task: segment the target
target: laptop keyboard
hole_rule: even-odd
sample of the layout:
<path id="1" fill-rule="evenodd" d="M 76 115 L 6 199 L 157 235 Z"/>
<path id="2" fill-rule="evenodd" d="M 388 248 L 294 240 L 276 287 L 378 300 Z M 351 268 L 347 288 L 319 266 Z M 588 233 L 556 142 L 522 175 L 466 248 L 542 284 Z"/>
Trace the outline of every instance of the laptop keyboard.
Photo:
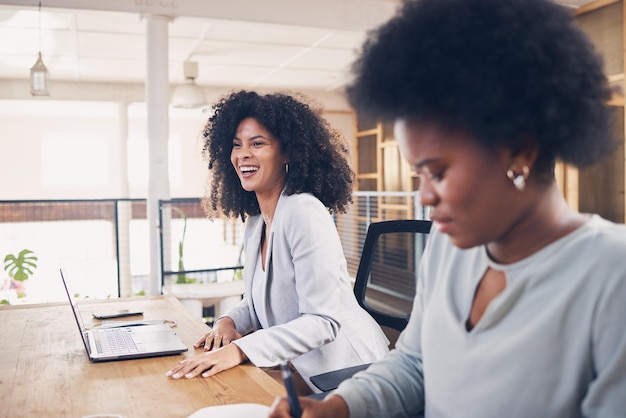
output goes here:
<path id="1" fill-rule="evenodd" d="M 135 342 L 132 337 L 132 333 L 130 330 L 123 328 L 106 328 L 96 330 L 96 343 L 97 349 L 100 354 L 114 354 L 137 353 L 143 351 Z"/>

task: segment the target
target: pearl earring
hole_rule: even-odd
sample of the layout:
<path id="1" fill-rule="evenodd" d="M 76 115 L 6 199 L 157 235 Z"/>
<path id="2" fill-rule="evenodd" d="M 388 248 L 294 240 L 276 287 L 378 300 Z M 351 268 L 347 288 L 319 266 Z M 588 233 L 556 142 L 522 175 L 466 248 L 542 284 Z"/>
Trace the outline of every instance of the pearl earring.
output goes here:
<path id="1" fill-rule="evenodd" d="M 523 191 L 526 185 L 526 180 L 529 174 L 529 168 L 526 166 L 522 166 L 522 173 L 518 174 L 515 174 L 512 169 L 508 169 L 506 174 L 509 179 L 513 182 L 513 184 L 519 191 Z"/>

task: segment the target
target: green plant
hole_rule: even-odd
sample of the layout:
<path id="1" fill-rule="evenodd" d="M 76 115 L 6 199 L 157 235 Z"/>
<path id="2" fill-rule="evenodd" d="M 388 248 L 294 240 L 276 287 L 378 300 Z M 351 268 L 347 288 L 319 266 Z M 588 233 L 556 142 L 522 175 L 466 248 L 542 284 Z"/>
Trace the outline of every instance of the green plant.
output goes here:
<path id="1" fill-rule="evenodd" d="M 24 298 L 26 295 L 22 283 L 35 273 L 37 266 L 38 258 L 32 250 L 24 249 L 17 254 L 17 256 L 13 254 L 7 254 L 4 259 L 3 266 L 4 270 L 9 274 L 8 287 L 9 293 L 15 288 L 17 295 L 18 298 Z M 1 299 L 0 304 L 10 304 L 9 300 L 5 299 Z"/>
<path id="2" fill-rule="evenodd" d="M 6 255 L 4 259 L 4 269 L 12 279 L 22 282 L 27 280 L 33 274 L 37 267 L 38 258 L 33 251 L 24 248 L 17 256 L 10 254 Z"/>
<path id="3" fill-rule="evenodd" d="M 178 208 L 172 205 L 172 210 L 176 211 L 180 215 L 183 220 L 183 230 L 181 239 L 178 244 L 178 271 L 176 283 L 178 284 L 191 283 L 195 282 L 195 279 L 189 278 L 184 273 L 185 269 L 184 264 L 184 244 L 186 232 L 187 224 L 187 217 L 185 212 Z"/>

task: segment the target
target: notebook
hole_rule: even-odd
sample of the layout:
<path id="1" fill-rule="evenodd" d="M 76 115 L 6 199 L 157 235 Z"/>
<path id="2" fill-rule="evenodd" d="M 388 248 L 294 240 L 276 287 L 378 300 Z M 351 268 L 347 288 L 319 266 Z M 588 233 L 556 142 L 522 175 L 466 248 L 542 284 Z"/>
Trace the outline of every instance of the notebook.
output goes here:
<path id="1" fill-rule="evenodd" d="M 267 418 L 271 408 L 265 405 L 250 403 L 243 403 L 241 404 L 235 404 L 211 406 L 200 409 L 187 417 L 188 418 Z"/>
<path id="2" fill-rule="evenodd" d="M 61 278 L 83 343 L 90 360 L 95 362 L 154 357 L 179 354 L 188 350 L 186 346 L 169 325 L 162 323 L 156 324 L 150 323 L 142 325 L 137 324 L 114 327 L 103 327 L 86 330 L 76 302 L 67 284 L 67 274 L 62 267 L 60 268 Z"/>

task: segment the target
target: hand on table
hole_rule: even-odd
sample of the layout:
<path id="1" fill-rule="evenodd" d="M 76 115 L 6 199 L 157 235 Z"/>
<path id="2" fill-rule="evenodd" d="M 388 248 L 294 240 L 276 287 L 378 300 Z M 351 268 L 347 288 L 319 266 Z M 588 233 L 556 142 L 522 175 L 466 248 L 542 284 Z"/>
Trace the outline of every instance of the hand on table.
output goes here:
<path id="1" fill-rule="evenodd" d="M 321 401 L 306 397 L 298 397 L 302 411 L 302 418 L 349 418 L 349 411 L 346 403 L 340 396 L 330 395 Z M 291 418 L 289 401 L 285 396 L 280 398 L 276 398 L 272 406 L 270 414 L 268 418 Z"/>
<path id="2" fill-rule="evenodd" d="M 166 372 L 165 376 L 175 379 L 183 378 L 193 378 L 199 376 L 208 377 L 238 365 L 247 360 L 246 355 L 241 351 L 239 347 L 233 344 L 203 353 L 195 357 L 183 360 L 178 365 Z"/>
<path id="3" fill-rule="evenodd" d="M 202 337 L 194 344 L 194 348 L 198 348 L 204 346 L 204 351 L 215 350 L 221 347 L 228 345 L 233 341 L 242 337 L 235 329 L 235 325 L 232 319 L 228 317 L 222 317 L 216 321 L 211 330 Z"/>

